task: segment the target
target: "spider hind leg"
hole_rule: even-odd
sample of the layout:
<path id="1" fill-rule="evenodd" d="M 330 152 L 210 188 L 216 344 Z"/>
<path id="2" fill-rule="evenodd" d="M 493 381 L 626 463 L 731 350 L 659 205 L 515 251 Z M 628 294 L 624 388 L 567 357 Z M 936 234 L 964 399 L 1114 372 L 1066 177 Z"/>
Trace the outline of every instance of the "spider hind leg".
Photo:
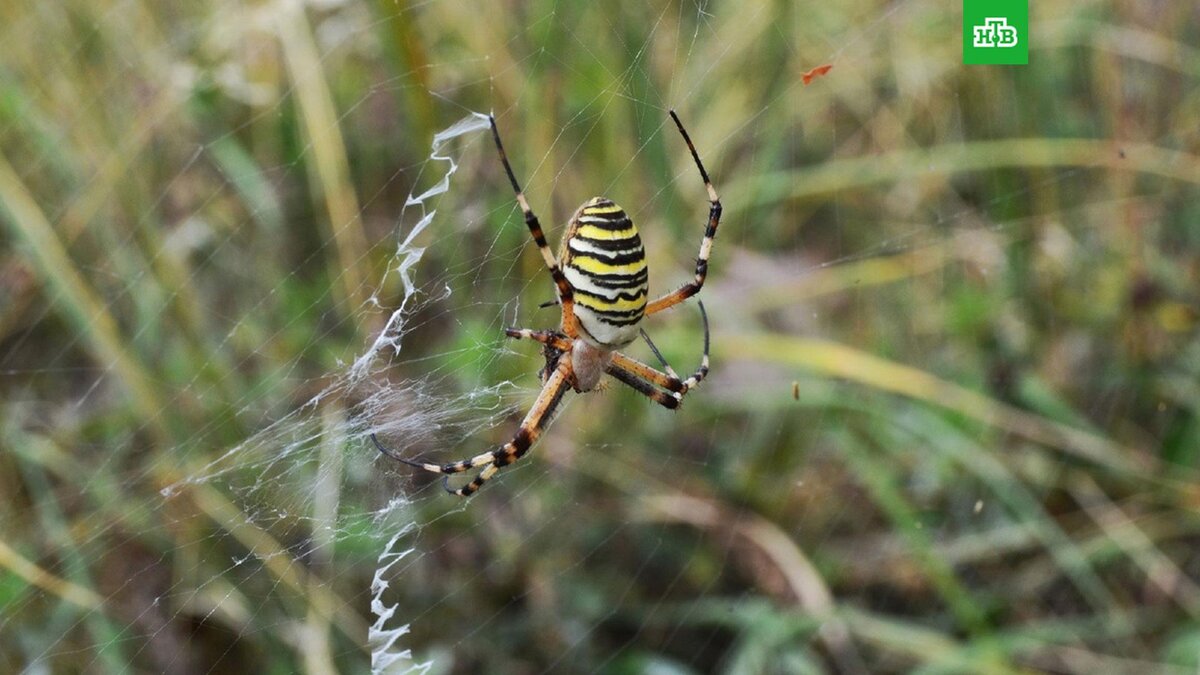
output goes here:
<path id="1" fill-rule="evenodd" d="M 492 451 L 478 455 L 470 459 L 444 464 L 437 464 L 405 459 L 385 447 L 372 434 L 372 439 L 378 449 L 387 456 L 410 466 L 434 473 L 445 474 L 442 487 L 448 492 L 466 498 L 478 490 L 502 468 L 521 459 L 536 442 L 551 420 L 572 380 L 571 360 L 559 358 L 554 370 L 545 383 L 537 399 L 527 414 L 511 441 Z M 458 488 L 453 488 L 449 482 L 450 475 L 460 473 L 480 466 L 484 467 L 470 482 Z"/>
<path id="2" fill-rule="evenodd" d="M 688 390 L 696 386 L 706 377 L 710 367 L 709 355 L 710 349 L 710 332 L 707 314 L 703 302 L 698 300 L 697 303 L 701 314 L 704 336 L 703 350 L 701 364 L 694 373 L 685 380 L 681 379 L 667 361 L 645 330 L 640 331 L 641 336 L 665 370 L 667 374 L 679 384 L 678 390 L 670 385 L 661 385 L 673 391 L 678 391 L 682 394 L 686 394 Z"/>
<path id="3" fill-rule="evenodd" d="M 371 433 L 371 439 L 377 449 L 383 454 L 389 458 L 409 466 L 434 473 L 449 474 L 460 473 L 485 464 L 489 464 L 493 461 L 494 453 L 486 453 L 469 459 L 443 464 L 408 459 L 399 455 L 394 451 L 381 444 L 375 433 Z"/>
<path id="4" fill-rule="evenodd" d="M 704 349 L 700 367 L 685 380 L 680 378 L 645 332 L 641 330 L 641 334 L 666 372 L 661 372 L 646 364 L 618 352 L 614 353 L 614 358 L 606 369 L 608 374 L 662 406 L 674 410 L 680 406 L 685 395 L 705 378 L 709 369 L 709 327 L 706 312 L 701 301 L 699 305 L 702 317 L 704 330 Z"/>

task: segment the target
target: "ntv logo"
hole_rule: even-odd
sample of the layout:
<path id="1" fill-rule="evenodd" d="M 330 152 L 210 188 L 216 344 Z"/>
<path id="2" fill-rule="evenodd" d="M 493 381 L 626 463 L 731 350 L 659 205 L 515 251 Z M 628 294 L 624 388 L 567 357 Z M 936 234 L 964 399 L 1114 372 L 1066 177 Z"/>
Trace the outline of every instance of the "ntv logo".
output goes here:
<path id="1" fill-rule="evenodd" d="M 990 17 L 985 19 L 984 25 L 973 25 L 973 46 L 977 48 L 990 48 L 994 47 L 1007 48 L 1018 46 L 1018 32 L 1015 27 L 1008 25 L 1006 18 L 1002 17 Z"/>
<path id="2" fill-rule="evenodd" d="M 1029 0 L 963 0 L 962 33 L 963 63 L 971 65 L 1027 65 L 1029 61 L 1029 48 L 1031 44 L 1029 21 Z"/>

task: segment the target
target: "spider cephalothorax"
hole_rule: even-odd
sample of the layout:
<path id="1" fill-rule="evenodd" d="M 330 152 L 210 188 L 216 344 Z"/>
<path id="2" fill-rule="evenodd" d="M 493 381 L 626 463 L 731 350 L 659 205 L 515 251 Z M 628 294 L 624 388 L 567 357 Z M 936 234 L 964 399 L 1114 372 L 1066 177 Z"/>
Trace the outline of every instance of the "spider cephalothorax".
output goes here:
<path id="1" fill-rule="evenodd" d="M 687 133 L 674 111 L 670 111 L 703 179 L 708 195 L 709 213 L 693 280 L 663 297 L 647 303 L 648 273 L 643 246 L 636 226 L 620 206 L 603 197 L 594 197 L 580 206 L 570 220 L 558 257 L 551 252 L 538 220 L 526 200 L 505 153 L 494 118 L 490 118 L 495 144 L 527 225 L 555 283 L 562 316 L 559 330 L 545 331 L 509 328 L 505 332 L 508 337 L 542 342 L 546 365 L 542 371 L 543 389 L 512 440 L 496 449 L 462 461 L 440 464 L 402 458 L 379 443 L 373 433 L 372 440 L 383 454 L 411 466 L 447 475 L 444 484 L 448 491 L 461 496 L 472 495 L 501 468 L 521 458 L 537 440 L 555 413 L 568 387 L 580 393 L 595 389 L 606 373 L 665 407 L 675 409 L 689 391 L 708 374 L 708 326 L 703 304 L 699 304 L 704 323 L 704 350 L 701 366 L 688 379 L 680 379 L 639 326 L 643 318 L 674 306 L 699 292 L 706 278 L 708 261 L 722 210 L 720 200 Z M 665 369 L 665 373 L 616 351 L 632 342 L 641 334 Z M 473 480 L 459 488 L 449 486 L 449 475 L 484 466 Z"/>

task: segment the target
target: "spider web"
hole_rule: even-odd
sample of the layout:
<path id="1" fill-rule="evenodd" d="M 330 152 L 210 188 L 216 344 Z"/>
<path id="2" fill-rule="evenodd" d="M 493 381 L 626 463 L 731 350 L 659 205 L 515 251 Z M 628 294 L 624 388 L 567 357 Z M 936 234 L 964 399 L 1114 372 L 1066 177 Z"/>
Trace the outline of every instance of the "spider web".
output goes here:
<path id="1" fill-rule="evenodd" d="M 1071 668 L 1069 648 L 1139 663 L 1160 657 L 1117 596 L 1129 582 L 1100 575 L 1082 540 L 1042 513 L 1037 467 L 1100 466 L 1099 479 L 1071 473 L 1070 495 L 1111 527 L 1104 470 L 1143 477 L 1119 444 L 1097 428 L 1138 404 L 1114 382 L 1072 411 L 1069 383 L 1023 392 L 1002 377 L 1012 358 L 981 364 L 956 350 L 973 339 L 1022 353 L 1033 329 L 981 279 L 1008 277 L 1006 247 L 1027 242 L 1044 273 L 1067 275 L 1072 252 L 1107 236 L 1104 213 L 1185 201 L 1190 161 L 1170 156 L 1177 127 L 1128 131 L 1119 156 L 1163 181 L 1146 188 L 1112 178 L 1111 193 L 1089 191 L 1088 182 L 1113 162 L 1100 145 L 1004 142 L 1066 132 L 1057 126 L 1007 133 L 1022 104 L 1004 89 L 981 111 L 943 91 L 959 55 L 928 46 L 935 29 L 952 43 L 959 19 L 922 0 L 808 8 L 694 3 L 639 9 L 636 18 L 556 4 L 496 8 L 455 3 L 273 2 L 254 6 L 217 2 L 169 16 L 128 0 L 90 6 L 6 10 L 0 80 L 11 85 L 0 128 L 0 216 L 8 219 L 4 272 L 12 282 L 0 357 L 6 453 L 17 477 L 3 538 L 2 664 L 31 672 L 268 670 L 407 672 L 793 672 L 898 670 L 923 660 L 897 643 L 931 645 L 949 654 L 929 667 L 972 669 L 974 654 L 953 641 L 983 626 L 953 575 L 955 564 L 986 577 L 988 560 L 970 547 L 1014 550 L 1063 572 L 1031 613 L 1056 616 L 1055 603 L 1094 612 L 1105 649 L 1073 628 L 1018 652 L 1017 665 Z M 712 375 L 674 416 L 624 391 L 571 396 L 548 437 L 467 503 L 443 493 L 438 482 L 378 456 L 371 432 L 405 456 L 458 460 L 508 439 L 537 391 L 537 346 L 504 340 L 504 326 L 553 327 L 558 313 L 536 305 L 554 297 L 494 153 L 484 113 L 495 112 L 521 184 L 554 242 L 565 214 L 594 193 L 615 197 L 643 230 L 655 296 L 688 280 L 707 210 L 702 185 L 665 112 L 678 108 L 727 206 L 704 291 L 716 350 Z M 675 368 L 689 372 L 699 355 L 699 317 L 686 306 L 648 323 Z M 1094 3 L 1042 16 L 1050 43 L 1085 47 Z M 1146 564 L 1180 592 L 1189 617 L 1188 555 L 1168 552 Z M 1162 405 L 1183 410 L 1195 363 L 1180 357 Z M 881 617 L 919 615 L 906 582 L 944 603 L 912 624 L 885 624 Z M 924 138 L 997 139 L 996 145 L 922 152 Z M 1195 57 L 1149 53 L 1131 56 L 1197 76 Z M 963 325 L 942 325 L 905 312 L 905 293 Z M 913 111 L 931 99 L 963 106 L 962 118 Z M 899 572 L 902 545 L 932 552 Z M 986 299 L 1001 307 L 993 324 L 971 314 Z M 828 62 L 835 68 L 806 87 L 800 74 Z M 1013 177 L 1003 170 L 1025 161 L 1045 172 Z M 72 106 L 60 83 L 88 82 Z M 41 49 L 33 35 L 78 36 Z M 841 203 L 838 194 L 874 194 L 865 205 Z M 1179 302 L 1156 300 L 1158 312 L 1186 313 Z M 860 516 L 867 500 L 889 528 Z M 968 166 L 986 177 L 950 182 Z M 1084 198 L 1036 204 L 1057 192 Z M 837 586 L 860 590 L 841 604 Z"/>

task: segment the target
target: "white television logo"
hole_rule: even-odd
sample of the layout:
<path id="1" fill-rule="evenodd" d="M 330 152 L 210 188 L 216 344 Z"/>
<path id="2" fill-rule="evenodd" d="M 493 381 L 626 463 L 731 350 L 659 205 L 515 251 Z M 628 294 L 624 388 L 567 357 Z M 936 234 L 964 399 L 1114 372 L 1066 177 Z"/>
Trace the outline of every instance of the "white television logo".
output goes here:
<path id="1" fill-rule="evenodd" d="M 984 24 L 973 26 L 974 37 L 973 42 L 974 47 L 981 47 L 985 48 L 998 47 L 1004 48 L 1015 47 L 1018 43 L 1017 29 L 1009 25 L 1004 17 L 986 18 Z"/>

